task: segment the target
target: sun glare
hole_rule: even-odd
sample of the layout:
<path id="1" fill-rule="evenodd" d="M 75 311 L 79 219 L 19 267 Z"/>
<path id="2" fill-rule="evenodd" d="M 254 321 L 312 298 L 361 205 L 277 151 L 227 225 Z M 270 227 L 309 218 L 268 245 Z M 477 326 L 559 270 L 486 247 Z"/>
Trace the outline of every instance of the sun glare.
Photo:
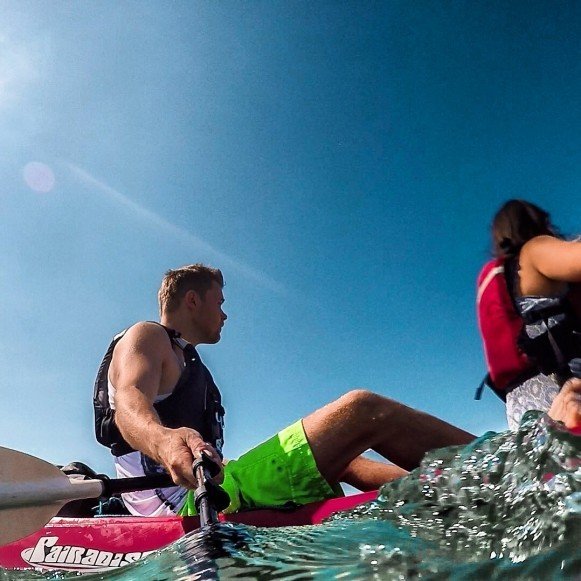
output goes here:
<path id="1" fill-rule="evenodd" d="M 18 40 L 14 40 L 4 31 L 0 30 L 0 111 L 19 103 L 26 94 L 26 90 L 31 83 L 41 79 L 42 63 L 46 63 L 50 50 L 39 41 L 26 42 L 23 38 L 15 34 L 14 35 Z"/>
<path id="2" fill-rule="evenodd" d="M 34 191 L 40 193 L 48 193 L 54 188 L 55 182 L 55 178 L 54 173 L 48 165 L 40 162 L 30 162 L 23 168 L 23 178 L 27 185 Z"/>

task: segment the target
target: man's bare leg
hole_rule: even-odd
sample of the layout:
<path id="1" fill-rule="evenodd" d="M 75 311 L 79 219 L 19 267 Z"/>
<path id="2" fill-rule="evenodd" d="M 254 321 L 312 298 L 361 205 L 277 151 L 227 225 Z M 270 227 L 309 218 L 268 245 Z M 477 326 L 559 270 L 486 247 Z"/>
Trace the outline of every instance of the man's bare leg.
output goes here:
<path id="1" fill-rule="evenodd" d="M 574 378 L 567 381 L 555 399 L 554 399 L 548 414 L 552 419 L 563 422 L 568 429 L 581 429 L 581 379 Z"/>
<path id="2" fill-rule="evenodd" d="M 344 473 L 340 476 L 339 480 L 348 484 L 362 491 L 367 491 L 376 490 L 385 483 L 407 475 L 407 471 L 395 465 L 370 459 L 362 456 L 357 456 L 347 467 Z"/>
<path id="3" fill-rule="evenodd" d="M 428 414 L 415 410 L 397 402 L 365 390 L 354 390 L 303 419 L 303 425 L 319 470 L 325 479 L 331 483 L 338 482 L 353 460 L 369 448 L 374 450 L 398 466 L 408 470 L 416 468 L 427 451 L 451 445 L 465 445 L 476 437 Z M 368 489 L 374 488 L 375 482 L 367 482 L 365 472 L 359 478 L 361 486 Z M 354 464 L 352 470 L 358 467 Z"/>

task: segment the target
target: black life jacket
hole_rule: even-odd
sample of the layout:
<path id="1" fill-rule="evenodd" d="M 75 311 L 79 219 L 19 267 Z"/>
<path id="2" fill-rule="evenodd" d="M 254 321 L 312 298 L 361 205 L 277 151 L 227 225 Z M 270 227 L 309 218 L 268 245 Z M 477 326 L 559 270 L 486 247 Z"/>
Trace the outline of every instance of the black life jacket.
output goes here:
<path id="1" fill-rule="evenodd" d="M 575 358 L 581 357 L 581 323 L 567 295 L 547 297 L 543 296 L 519 296 L 517 292 L 518 269 L 518 257 L 507 262 L 507 276 L 509 283 L 509 290 L 516 310 L 522 319 L 524 324 L 518 340 L 519 346 L 545 375 L 555 374 L 557 382 L 561 384 L 572 375 L 568 363 Z"/>
<path id="2" fill-rule="evenodd" d="M 176 331 L 164 327 L 172 343 L 183 350 L 185 367 L 173 391 L 169 396 L 153 405 L 163 425 L 170 428 L 188 427 L 197 430 L 205 441 L 211 444 L 222 457 L 224 412 L 221 402 L 221 394 L 206 366 L 202 362 L 194 346 L 182 339 Z M 109 395 L 108 372 L 115 347 L 127 329 L 114 337 L 99 368 L 94 386 L 93 401 L 96 437 L 98 442 L 109 448 L 114 456 L 120 456 L 135 451 L 123 438 L 115 422 L 115 411 L 109 406 Z"/>

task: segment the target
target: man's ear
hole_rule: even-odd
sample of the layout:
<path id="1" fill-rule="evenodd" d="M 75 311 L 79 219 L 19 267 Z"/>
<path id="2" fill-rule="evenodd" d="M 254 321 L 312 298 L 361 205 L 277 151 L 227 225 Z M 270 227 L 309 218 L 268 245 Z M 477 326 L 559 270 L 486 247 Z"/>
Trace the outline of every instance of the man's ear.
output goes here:
<path id="1" fill-rule="evenodd" d="M 196 307 L 197 305 L 198 307 L 201 302 L 201 298 L 198 293 L 194 290 L 188 290 L 185 295 L 184 298 L 185 301 L 188 306 Z"/>

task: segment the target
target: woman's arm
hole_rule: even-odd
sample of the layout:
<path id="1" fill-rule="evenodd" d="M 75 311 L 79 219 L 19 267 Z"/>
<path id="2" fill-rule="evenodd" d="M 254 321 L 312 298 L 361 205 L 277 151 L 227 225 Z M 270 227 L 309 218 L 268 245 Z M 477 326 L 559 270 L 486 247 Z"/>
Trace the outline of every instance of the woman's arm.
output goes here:
<path id="1" fill-rule="evenodd" d="M 581 241 L 564 241 L 551 236 L 538 236 L 529 241 L 523 246 L 520 256 L 521 276 L 521 280 L 523 283 L 523 273 L 526 277 L 527 270 L 532 270 L 549 280 L 554 281 L 573 283 L 581 282 Z"/>

